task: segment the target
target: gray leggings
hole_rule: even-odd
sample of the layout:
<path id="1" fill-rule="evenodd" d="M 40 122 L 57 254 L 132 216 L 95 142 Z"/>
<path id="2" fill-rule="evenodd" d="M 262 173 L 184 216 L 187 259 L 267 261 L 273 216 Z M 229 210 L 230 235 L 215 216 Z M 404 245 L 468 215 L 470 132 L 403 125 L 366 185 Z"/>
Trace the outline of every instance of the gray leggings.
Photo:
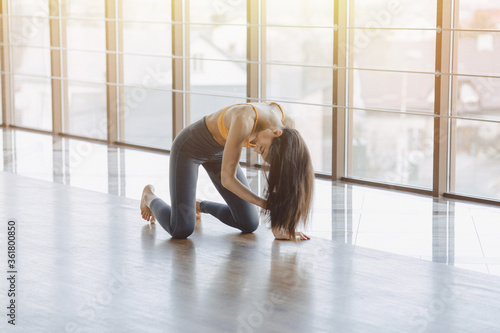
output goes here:
<path id="1" fill-rule="evenodd" d="M 226 224 L 247 233 L 255 231 L 259 223 L 257 208 L 222 186 L 221 177 L 222 156 L 224 147 L 217 143 L 209 131 L 203 118 L 182 130 L 173 142 L 170 157 L 170 168 L 169 172 L 170 182 L 171 207 L 160 198 L 156 198 L 150 203 L 150 208 L 160 225 L 174 238 L 186 238 L 191 235 L 194 230 L 196 219 L 196 186 L 198 175 L 198 169 L 200 165 L 204 167 L 218 191 L 228 205 L 205 201 L 200 204 L 202 212 L 211 214 Z M 238 166 L 237 173 L 238 180 L 248 187 L 246 178 L 240 166 Z"/>

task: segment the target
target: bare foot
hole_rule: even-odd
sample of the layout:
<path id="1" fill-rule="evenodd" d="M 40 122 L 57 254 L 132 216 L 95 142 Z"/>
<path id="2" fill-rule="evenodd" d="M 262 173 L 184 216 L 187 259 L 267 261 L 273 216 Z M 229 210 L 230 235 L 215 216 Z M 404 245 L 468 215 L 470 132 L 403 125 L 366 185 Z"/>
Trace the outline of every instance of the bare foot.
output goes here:
<path id="1" fill-rule="evenodd" d="M 154 187 L 151 185 L 146 185 L 144 189 L 142 194 L 140 206 L 141 214 L 142 218 L 147 221 L 153 223 L 155 223 L 155 218 L 149 207 L 149 205 L 154 198 L 156 197 L 154 194 Z"/>
<path id="2" fill-rule="evenodd" d="M 202 213 L 200 205 L 201 204 L 201 200 L 196 200 L 196 219 L 199 220 L 201 219 L 201 215 Z"/>

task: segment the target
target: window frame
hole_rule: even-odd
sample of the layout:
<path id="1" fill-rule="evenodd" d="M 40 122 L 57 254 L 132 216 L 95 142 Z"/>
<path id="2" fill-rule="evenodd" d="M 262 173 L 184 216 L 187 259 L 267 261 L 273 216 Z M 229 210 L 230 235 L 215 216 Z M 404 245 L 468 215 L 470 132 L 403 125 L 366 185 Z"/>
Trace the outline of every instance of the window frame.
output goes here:
<path id="1" fill-rule="evenodd" d="M 458 32 L 463 31 L 480 31 L 476 29 L 457 29 L 460 0 L 447 1 L 437 0 L 436 26 L 432 29 L 436 34 L 434 114 L 433 179 L 432 189 L 425 189 L 354 178 L 349 176 L 352 170 L 353 100 L 353 60 L 343 45 L 353 45 L 353 30 L 359 28 L 348 26 L 354 16 L 354 0 L 340 0 L 334 2 L 333 23 L 333 61 L 331 66 L 319 66 L 333 71 L 333 81 L 332 102 L 326 106 L 332 111 L 332 174 L 317 172 L 317 177 L 429 195 L 500 205 L 500 200 L 463 195 L 454 193 L 456 176 L 456 141 L 457 119 L 467 119 L 458 115 L 452 104 L 458 96 L 458 72 L 456 59 L 458 52 Z M 123 22 L 140 22 L 133 20 L 124 20 L 120 9 L 122 0 L 110 0 L 105 2 L 105 17 L 97 20 L 105 22 L 106 31 L 106 69 L 107 125 L 106 139 L 100 140 L 68 134 L 68 88 L 66 20 L 76 18 L 65 15 L 65 8 L 60 1 L 49 1 L 48 15 L 50 34 L 52 107 L 52 132 L 14 126 L 13 121 L 14 104 L 12 87 L 13 81 L 11 45 L 11 18 L 16 16 L 9 13 L 11 0 L 0 0 L 0 23 L 3 29 L 0 38 L 0 77 L 2 112 L 0 126 L 18 128 L 88 140 L 126 147 L 135 147 L 169 154 L 169 150 L 126 143 L 119 139 L 124 125 L 120 120 L 123 113 L 123 55 Z M 190 87 L 190 62 L 196 59 L 190 55 L 190 42 L 189 0 L 172 0 L 171 22 L 164 22 L 172 25 L 172 128 L 174 138 L 190 121 L 190 105 L 188 96 L 193 93 Z M 268 101 L 266 94 L 267 74 L 266 66 L 274 63 L 266 61 L 267 28 L 274 25 L 266 24 L 266 0 L 246 0 L 247 12 L 247 42 L 246 65 L 247 77 L 246 102 L 261 102 Z M 248 149 L 245 166 L 260 166 L 258 156 Z M 489 77 L 485 75 L 471 75 L 478 77 Z M 294 67 L 301 64 L 286 64 Z M 235 97 L 228 94 L 220 97 Z"/>

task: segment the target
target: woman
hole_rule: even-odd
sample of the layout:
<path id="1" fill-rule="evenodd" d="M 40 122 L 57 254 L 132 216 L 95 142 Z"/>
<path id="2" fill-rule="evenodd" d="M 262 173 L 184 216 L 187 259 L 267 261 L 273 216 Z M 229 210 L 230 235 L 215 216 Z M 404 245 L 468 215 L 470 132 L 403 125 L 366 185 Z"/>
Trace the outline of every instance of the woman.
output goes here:
<path id="1" fill-rule="evenodd" d="M 170 157 L 170 179 L 171 207 L 155 195 L 153 185 L 147 185 L 144 189 L 141 201 L 141 214 L 144 219 L 153 223 L 157 220 L 164 229 L 174 238 L 186 238 L 193 232 L 196 220 L 200 213 L 209 213 L 228 225 L 247 233 L 255 231 L 259 223 L 257 211 L 253 205 L 261 207 L 270 216 L 272 232 L 277 239 L 305 240 L 310 238 L 304 234 L 295 230 L 301 220 L 305 226 L 309 214 L 313 190 L 314 175 L 309 152 L 304 141 L 298 132 L 292 128 L 294 122 L 286 117 L 280 105 L 276 103 L 252 103 L 231 105 L 198 121 L 182 130 L 173 142 Z M 250 191 L 245 177 L 239 164 L 242 147 L 252 147 L 269 165 L 268 188 L 264 199 Z M 206 201 L 196 201 L 196 186 L 199 165 L 203 166 L 227 205 Z"/>

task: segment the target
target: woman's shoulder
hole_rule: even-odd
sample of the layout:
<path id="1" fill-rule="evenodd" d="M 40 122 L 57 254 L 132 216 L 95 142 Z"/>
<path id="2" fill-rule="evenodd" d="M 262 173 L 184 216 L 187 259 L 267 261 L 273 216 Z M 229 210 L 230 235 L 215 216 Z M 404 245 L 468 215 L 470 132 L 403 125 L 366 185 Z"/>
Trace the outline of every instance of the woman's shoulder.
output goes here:
<path id="1" fill-rule="evenodd" d="M 225 113 L 231 116 L 229 117 L 231 118 L 235 117 L 239 118 L 241 117 L 244 118 L 254 118 L 256 114 L 258 116 L 259 111 L 258 107 L 250 103 L 238 103 L 240 104 L 235 104 L 226 109 Z M 222 109 L 221 112 L 224 112 L 224 109 Z"/>
<path id="2" fill-rule="evenodd" d="M 265 103 L 261 102 L 259 103 L 255 102 L 257 103 L 239 103 L 230 105 L 223 108 L 216 112 L 218 113 L 226 111 L 232 111 L 230 112 L 237 111 L 250 111 L 250 113 L 270 113 L 274 112 L 272 108 L 277 107 L 281 110 L 281 106 L 280 106 L 276 103 L 273 102 L 269 103 Z"/>

